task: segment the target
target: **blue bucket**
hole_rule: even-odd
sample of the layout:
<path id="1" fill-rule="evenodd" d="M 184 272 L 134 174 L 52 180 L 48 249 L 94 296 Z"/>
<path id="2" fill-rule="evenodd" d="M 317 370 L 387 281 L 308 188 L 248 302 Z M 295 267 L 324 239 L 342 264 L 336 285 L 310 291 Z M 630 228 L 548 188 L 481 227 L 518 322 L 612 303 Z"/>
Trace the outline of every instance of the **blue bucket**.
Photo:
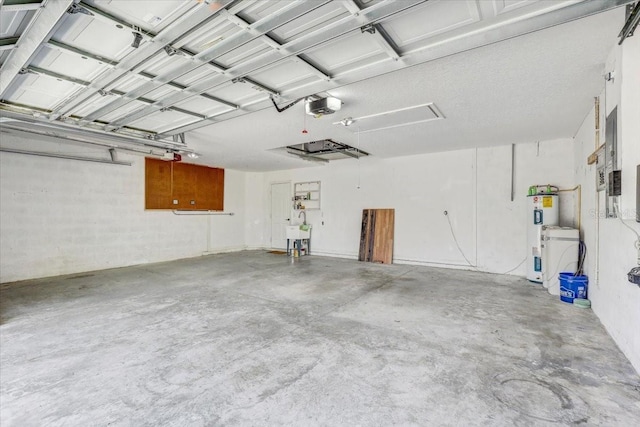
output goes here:
<path id="1" fill-rule="evenodd" d="M 562 272 L 559 274 L 560 288 L 560 297 L 561 301 L 572 304 L 574 299 L 574 298 L 587 299 L 588 276 L 581 275 L 575 276 L 574 273 L 566 272 Z"/>

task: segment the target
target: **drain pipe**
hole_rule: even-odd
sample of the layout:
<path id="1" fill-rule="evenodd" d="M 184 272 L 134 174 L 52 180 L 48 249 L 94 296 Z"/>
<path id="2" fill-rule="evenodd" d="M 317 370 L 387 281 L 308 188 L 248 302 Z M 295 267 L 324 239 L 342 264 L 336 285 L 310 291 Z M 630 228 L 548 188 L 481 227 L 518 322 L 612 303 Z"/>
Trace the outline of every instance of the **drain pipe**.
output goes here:
<path id="1" fill-rule="evenodd" d="M 599 245 L 600 225 L 600 213 L 599 209 L 600 201 L 600 193 L 596 187 L 595 208 L 595 264 L 594 268 L 595 282 L 596 285 L 599 289 L 599 253 L 600 249 Z M 595 97 L 594 105 L 595 113 L 595 150 L 597 151 L 600 146 L 600 101 L 599 97 Z M 606 96 L 605 98 L 605 115 L 606 113 Z M 606 93 L 606 82 L 605 84 L 605 95 Z"/>
<path id="2" fill-rule="evenodd" d="M 511 144 L 511 202 L 513 202 L 515 197 L 515 144 Z"/>

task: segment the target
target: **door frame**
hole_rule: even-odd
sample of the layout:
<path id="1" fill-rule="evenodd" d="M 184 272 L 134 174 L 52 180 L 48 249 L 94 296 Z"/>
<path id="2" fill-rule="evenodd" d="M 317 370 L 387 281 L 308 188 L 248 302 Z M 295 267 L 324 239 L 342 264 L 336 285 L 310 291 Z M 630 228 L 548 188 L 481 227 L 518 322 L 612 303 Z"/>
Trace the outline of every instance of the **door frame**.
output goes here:
<path id="1" fill-rule="evenodd" d="M 271 181 L 269 184 L 269 211 L 268 209 L 269 217 L 269 222 L 268 220 L 269 228 L 269 244 L 270 248 L 273 248 L 273 220 L 272 216 L 273 210 L 273 185 L 284 184 L 288 184 L 289 186 L 288 198 L 290 201 L 291 197 L 292 189 L 292 180 L 287 180 L 285 181 Z M 291 211 L 291 209 L 288 210 Z"/>

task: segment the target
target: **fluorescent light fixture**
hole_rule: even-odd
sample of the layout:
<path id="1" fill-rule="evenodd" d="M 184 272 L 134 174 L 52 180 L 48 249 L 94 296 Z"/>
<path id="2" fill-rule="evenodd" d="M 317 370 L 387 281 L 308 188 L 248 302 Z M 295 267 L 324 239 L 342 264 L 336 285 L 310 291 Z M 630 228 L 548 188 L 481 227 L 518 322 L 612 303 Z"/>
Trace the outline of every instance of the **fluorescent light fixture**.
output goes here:
<path id="1" fill-rule="evenodd" d="M 384 112 L 365 116 L 352 118 L 351 117 L 332 123 L 335 125 L 341 125 L 350 131 L 356 133 L 363 133 L 405 126 L 446 118 L 443 115 L 433 103 L 427 103 L 419 105 Z M 357 126 L 348 126 L 356 121 Z"/>

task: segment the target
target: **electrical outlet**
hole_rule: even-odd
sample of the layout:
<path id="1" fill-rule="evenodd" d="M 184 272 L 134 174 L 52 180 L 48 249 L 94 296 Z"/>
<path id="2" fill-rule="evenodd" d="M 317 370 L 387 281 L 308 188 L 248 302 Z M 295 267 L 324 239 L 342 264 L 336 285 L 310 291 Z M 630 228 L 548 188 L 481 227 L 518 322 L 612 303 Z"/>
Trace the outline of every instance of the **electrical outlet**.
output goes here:
<path id="1" fill-rule="evenodd" d="M 178 200 L 176 199 L 174 199 L 173 202 L 174 205 L 177 205 L 178 204 Z"/>

